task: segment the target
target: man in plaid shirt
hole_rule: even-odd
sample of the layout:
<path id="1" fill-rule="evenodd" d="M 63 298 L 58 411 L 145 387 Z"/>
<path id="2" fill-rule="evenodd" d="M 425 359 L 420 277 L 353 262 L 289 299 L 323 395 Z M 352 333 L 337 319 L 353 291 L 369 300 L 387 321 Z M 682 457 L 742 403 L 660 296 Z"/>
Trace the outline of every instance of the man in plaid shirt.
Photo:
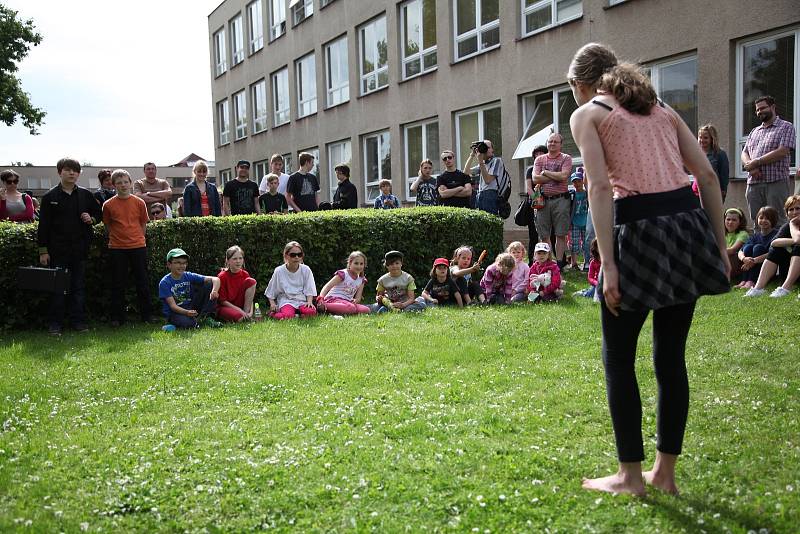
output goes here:
<path id="1" fill-rule="evenodd" d="M 762 124 L 754 128 L 750 133 L 741 156 L 744 169 L 748 172 L 746 194 L 751 220 L 755 221 L 760 208 L 767 205 L 775 208 L 780 215 L 780 224 L 786 222 L 785 214 L 782 208 L 787 197 L 791 194 L 790 165 L 790 151 L 796 147 L 796 133 L 793 125 L 777 116 L 774 97 L 762 96 L 755 100 L 755 111 Z"/>

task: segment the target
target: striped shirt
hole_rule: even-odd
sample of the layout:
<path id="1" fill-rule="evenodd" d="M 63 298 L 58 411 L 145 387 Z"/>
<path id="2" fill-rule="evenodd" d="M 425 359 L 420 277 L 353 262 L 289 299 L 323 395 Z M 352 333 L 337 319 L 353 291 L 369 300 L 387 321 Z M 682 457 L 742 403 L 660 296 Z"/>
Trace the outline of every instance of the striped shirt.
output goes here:
<path id="1" fill-rule="evenodd" d="M 796 144 L 796 133 L 794 127 L 791 123 L 776 116 L 772 124 L 768 125 L 763 124 L 756 127 L 751 131 L 744 147 L 752 160 L 758 158 L 781 147 L 794 149 Z M 790 165 L 790 155 L 788 154 L 776 162 L 760 165 L 761 176 L 757 178 L 748 173 L 747 184 L 762 183 L 771 183 L 785 180 L 789 177 Z"/>

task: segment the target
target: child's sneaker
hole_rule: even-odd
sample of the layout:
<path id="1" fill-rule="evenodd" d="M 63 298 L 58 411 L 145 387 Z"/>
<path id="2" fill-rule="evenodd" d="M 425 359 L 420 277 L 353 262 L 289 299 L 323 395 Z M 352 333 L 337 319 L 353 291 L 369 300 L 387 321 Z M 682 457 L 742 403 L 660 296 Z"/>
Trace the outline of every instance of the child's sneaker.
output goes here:
<path id="1" fill-rule="evenodd" d="M 761 296 L 767 292 L 763 289 L 759 289 L 754 287 L 748 290 L 744 295 L 744 297 L 756 297 Z"/>
<path id="2" fill-rule="evenodd" d="M 176 330 L 176 326 L 172 324 L 164 324 L 166 325 L 162 326 L 162 331 L 167 332 L 173 332 Z"/>
<path id="3" fill-rule="evenodd" d="M 219 328 L 223 326 L 222 322 L 217 321 L 210 317 L 206 317 L 203 321 L 203 325 L 212 328 Z"/>
<path id="4" fill-rule="evenodd" d="M 790 294 L 790 291 L 785 289 L 781 286 L 778 286 L 770 295 L 771 298 L 779 298 L 784 297 Z"/>

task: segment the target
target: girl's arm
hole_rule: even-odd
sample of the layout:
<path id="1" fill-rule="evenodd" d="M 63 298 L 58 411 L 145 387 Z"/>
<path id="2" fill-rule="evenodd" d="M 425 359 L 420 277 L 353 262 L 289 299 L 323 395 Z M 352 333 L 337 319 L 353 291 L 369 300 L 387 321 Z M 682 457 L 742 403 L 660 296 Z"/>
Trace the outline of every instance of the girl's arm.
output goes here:
<path id="1" fill-rule="evenodd" d="M 331 289 L 340 284 L 342 281 L 338 274 L 334 274 L 334 276 L 325 284 L 320 292 L 319 297 L 321 299 L 323 299 Z"/>
<path id="2" fill-rule="evenodd" d="M 273 298 L 269 298 L 268 296 L 268 299 L 270 307 L 270 311 L 273 312 L 277 312 L 278 310 L 277 303 Z"/>
<path id="3" fill-rule="evenodd" d="M 204 283 L 212 283 L 212 289 L 210 293 L 210 300 L 217 300 L 219 296 L 220 283 L 220 279 L 215 276 L 204 276 Z"/>
<path id="4" fill-rule="evenodd" d="M 421 295 L 425 300 L 426 302 L 430 302 L 436 304 L 438 304 L 438 300 L 432 297 L 430 294 L 427 290 L 423 290 L 421 294 Z"/>
<path id="5" fill-rule="evenodd" d="M 559 269 L 556 265 L 552 265 L 550 269 L 551 275 L 551 283 L 548 287 L 546 292 L 550 293 L 554 292 L 558 289 L 560 289 L 561 281 L 561 274 Z"/>
<path id="6" fill-rule="evenodd" d="M 736 240 L 732 246 L 727 248 L 727 252 L 728 254 L 732 254 L 737 252 L 743 247 L 745 243 L 744 242 L 740 240 Z"/>
<path id="7" fill-rule="evenodd" d="M 790 228 L 791 238 L 794 244 L 800 244 L 800 217 L 796 217 L 790 221 Z"/>
<path id="8" fill-rule="evenodd" d="M 455 295 L 455 299 L 458 307 L 463 309 L 464 303 L 462 299 L 460 291 L 456 291 L 454 295 Z"/>
<path id="9" fill-rule="evenodd" d="M 364 285 L 366 285 L 362 283 L 356 291 L 356 292 L 353 298 L 353 302 L 357 304 L 361 302 L 363 295 Z"/>
<path id="10" fill-rule="evenodd" d="M 790 238 L 777 238 L 772 241 L 770 246 L 778 248 L 783 247 L 789 247 L 794 245 L 795 243 L 793 239 L 789 237 Z"/>

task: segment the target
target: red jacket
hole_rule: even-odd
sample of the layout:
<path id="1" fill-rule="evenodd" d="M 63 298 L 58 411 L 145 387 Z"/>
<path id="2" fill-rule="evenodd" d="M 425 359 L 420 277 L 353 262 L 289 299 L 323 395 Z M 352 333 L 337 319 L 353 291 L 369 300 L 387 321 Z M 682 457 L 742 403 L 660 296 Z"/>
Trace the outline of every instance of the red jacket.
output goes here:
<path id="1" fill-rule="evenodd" d="M 544 287 L 540 287 L 538 290 L 543 298 L 548 295 L 553 295 L 557 289 L 560 289 L 561 281 L 561 276 L 560 271 L 556 262 L 552 260 L 549 260 L 541 264 L 535 261 L 533 263 L 530 268 L 528 278 L 528 292 L 537 291 L 532 282 L 532 276 L 543 274 L 548 271 L 551 275 L 550 284 Z"/>

